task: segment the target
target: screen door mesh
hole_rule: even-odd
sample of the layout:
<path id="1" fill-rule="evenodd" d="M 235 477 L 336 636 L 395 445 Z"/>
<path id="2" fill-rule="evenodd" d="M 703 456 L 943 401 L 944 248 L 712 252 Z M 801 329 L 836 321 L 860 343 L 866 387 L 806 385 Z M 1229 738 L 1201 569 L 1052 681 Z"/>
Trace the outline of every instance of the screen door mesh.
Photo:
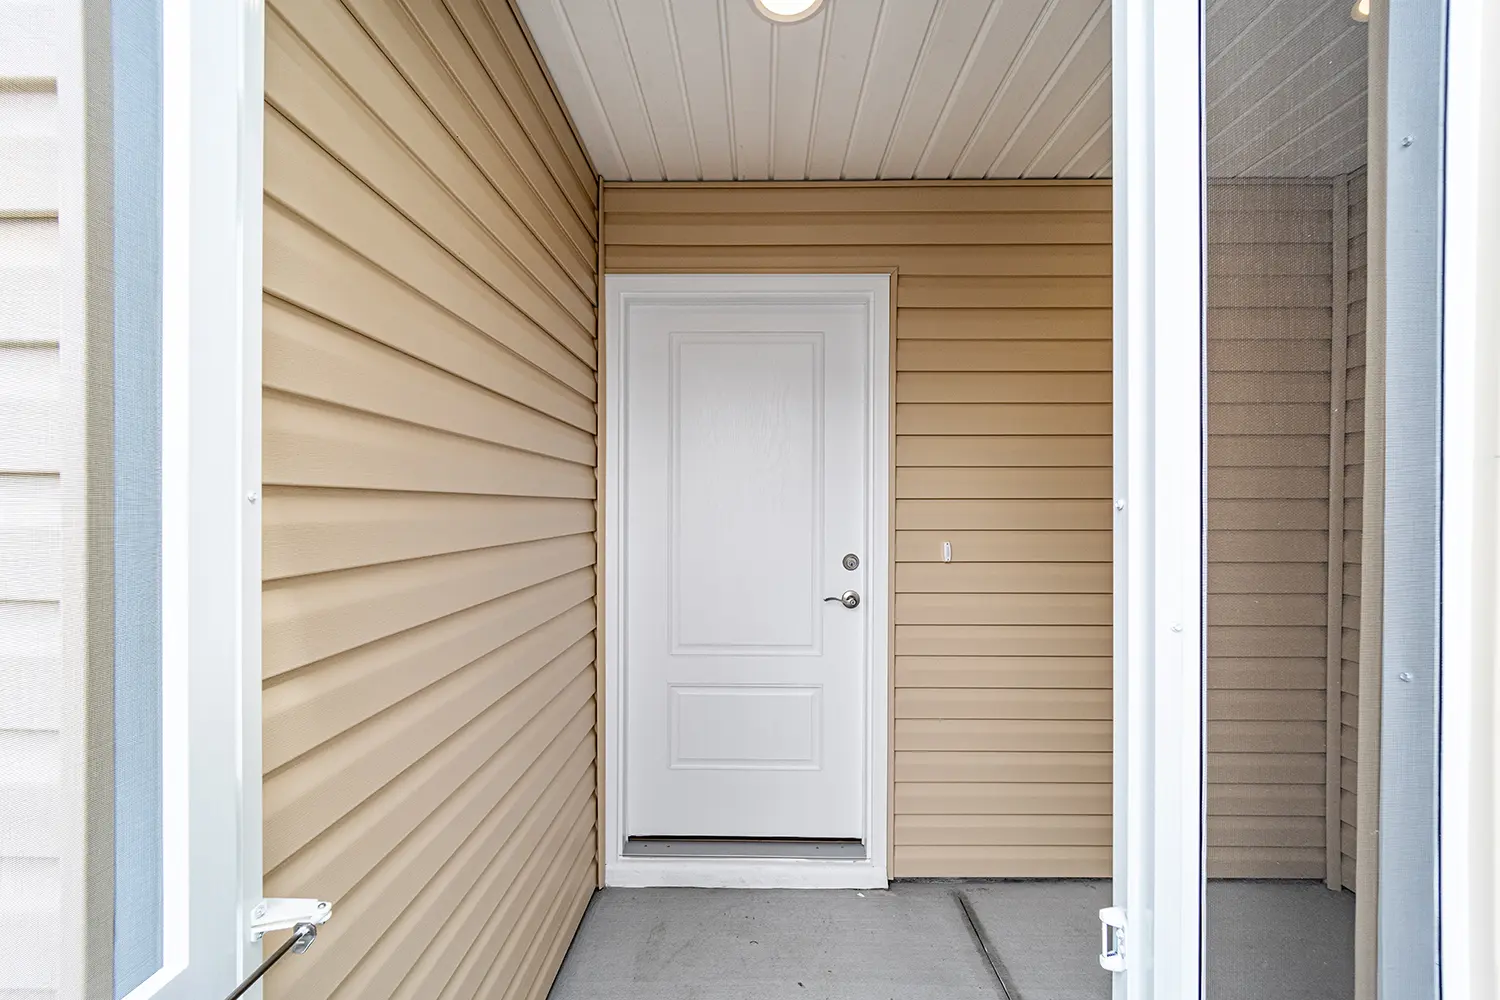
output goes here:
<path id="1" fill-rule="evenodd" d="M 1207 3 L 1205 25 L 1207 212 L 1207 568 L 1208 996 L 1352 997 L 1354 844 L 1358 680 L 1359 524 L 1363 447 L 1367 24 L 1352 18 L 1349 0 L 1274 0 L 1268 4 Z"/>

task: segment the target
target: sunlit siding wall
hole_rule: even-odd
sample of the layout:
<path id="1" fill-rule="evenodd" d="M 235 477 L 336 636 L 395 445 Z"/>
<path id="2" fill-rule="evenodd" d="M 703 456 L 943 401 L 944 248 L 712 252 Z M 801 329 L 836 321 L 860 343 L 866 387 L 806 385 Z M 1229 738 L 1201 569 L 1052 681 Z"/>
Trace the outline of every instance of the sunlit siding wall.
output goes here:
<path id="1" fill-rule="evenodd" d="M 1345 501 L 1343 546 L 1341 646 L 1341 766 L 1340 770 L 1341 856 L 1341 884 L 1353 891 L 1356 872 L 1360 614 L 1362 526 L 1365 468 L 1364 402 L 1366 391 L 1366 318 L 1367 275 L 1366 174 L 1362 170 L 1347 178 L 1349 214 L 1348 301 L 1344 495 Z"/>
<path id="2" fill-rule="evenodd" d="M 282 963 L 271 975 L 266 995 L 291 1000 L 343 997 L 544 997 L 595 883 L 595 674 L 596 182 L 518 22 L 503 1 L 277 0 L 267 9 L 264 393 L 264 892 L 335 900 L 335 913 L 311 960 Z"/>

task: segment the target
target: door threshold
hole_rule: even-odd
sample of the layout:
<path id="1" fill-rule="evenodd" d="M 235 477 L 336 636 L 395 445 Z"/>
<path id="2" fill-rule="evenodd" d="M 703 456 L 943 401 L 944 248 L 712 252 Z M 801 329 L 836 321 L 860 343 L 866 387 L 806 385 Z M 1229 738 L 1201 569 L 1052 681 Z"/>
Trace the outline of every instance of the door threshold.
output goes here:
<path id="1" fill-rule="evenodd" d="M 883 889 L 888 887 L 885 859 L 861 856 L 845 858 L 827 856 L 813 857 L 654 856 L 648 857 L 618 854 L 608 860 L 605 867 L 605 885 L 615 887 L 669 887 L 774 889 Z"/>
<path id="2" fill-rule="evenodd" d="M 832 859 L 861 860 L 867 858 L 867 848 L 862 841 L 850 839 L 812 839 L 790 838 L 757 839 L 749 838 L 701 838 L 629 837 L 624 846 L 621 856 L 640 858 L 755 858 L 778 859 Z"/>

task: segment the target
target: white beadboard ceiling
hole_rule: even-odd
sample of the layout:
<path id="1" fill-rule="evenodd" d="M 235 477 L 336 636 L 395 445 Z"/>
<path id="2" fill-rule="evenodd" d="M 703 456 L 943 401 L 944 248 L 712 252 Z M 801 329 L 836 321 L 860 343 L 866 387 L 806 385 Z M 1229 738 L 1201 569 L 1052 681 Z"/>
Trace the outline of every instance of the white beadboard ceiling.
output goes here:
<path id="1" fill-rule="evenodd" d="M 816 16 L 796 24 L 773 24 L 755 12 L 749 0 L 516 0 L 598 170 L 609 180 L 699 180 L 1104 177 L 1111 167 L 1110 7 L 1108 0 L 827 0 Z M 1327 176 L 1364 162 L 1364 27 L 1349 19 L 1349 0 L 1213 0 L 1208 19 L 1209 155 L 1212 176 Z"/>

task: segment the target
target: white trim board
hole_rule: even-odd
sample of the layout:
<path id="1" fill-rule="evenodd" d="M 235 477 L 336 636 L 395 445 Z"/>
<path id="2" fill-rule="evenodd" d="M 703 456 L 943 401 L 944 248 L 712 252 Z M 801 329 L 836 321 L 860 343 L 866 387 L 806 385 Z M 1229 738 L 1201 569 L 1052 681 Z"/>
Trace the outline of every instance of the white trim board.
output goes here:
<path id="1" fill-rule="evenodd" d="M 178 841 L 167 840 L 168 860 L 182 853 L 177 917 L 168 909 L 168 935 L 167 971 L 178 957 L 186 972 L 147 992 L 164 1000 L 221 994 L 260 963 L 262 948 L 248 939 L 248 913 L 262 891 L 260 523 L 259 508 L 261 449 L 260 403 L 264 9 L 260 3 L 206 5 L 170 0 L 163 7 L 163 447 L 162 516 L 164 529 L 163 574 L 163 688 L 176 678 L 178 703 L 164 706 L 164 759 L 180 761 L 178 816 L 169 800 L 166 820 L 182 823 Z"/>
<path id="2" fill-rule="evenodd" d="M 1114 614 L 1113 900 L 1127 920 L 1123 968 L 1113 971 L 1115 1000 L 1197 1000 L 1202 995 L 1205 796 L 1204 751 L 1204 406 L 1204 180 L 1203 176 L 1201 10 L 1162 0 L 1116 5 L 1113 22 L 1114 264 Z"/>
<path id="3" fill-rule="evenodd" d="M 1497 429 L 1500 425 L 1497 311 L 1492 307 L 1500 298 L 1485 279 L 1500 261 L 1500 220 L 1491 209 L 1497 203 L 1486 176 L 1500 146 L 1500 124 L 1491 111 L 1500 92 L 1500 77 L 1491 68 L 1500 52 L 1500 17 L 1483 3 L 1454 3 L 1449 9 L 1445 144 L 1444 211 L 1442 462 L 1440 814 L 1440 971 L 1442 996 L 1455 1000 L 1474 1000 L 1500 990 L 1500 971 L 1491 949 L 1499 922 L 1491 900 L 1498 884 L 1494 850 L 1500 753 L 1489 727 L 1498 691 L 1495 679 L 1497 574 Z"/>
<path id="4" fill-rule="evenodd" d="M 605 690 L 604 883 L 610 886 L 676 886 L 786 888 L 884 888 L 888 882 L 889 714 L 889 626 L 891 584 L 889 567 L 890 427 L 890 273 L 819 275 L 605 275 L 605 395 L 603 518 L 605 541 Z M 807 298 L 823 302 L 854 301 L 867 304 L 872 321 L 868 373 L 868 465 L 871 475 L 866 524 L 869 577 L 866 624 L 870 669 L 866 691 L 865 770 L 866 782 L 864 839 L 868 856 L 861 859 L 644 858 L 623 856 L 625 766 L 623 644 L 621 608 L 625 577 L 621 547 L 624 529 L 622 448 L 625 425 L 623 382 L 622 336 L 632 302 L 722 296 L 768 299 Z"/>

